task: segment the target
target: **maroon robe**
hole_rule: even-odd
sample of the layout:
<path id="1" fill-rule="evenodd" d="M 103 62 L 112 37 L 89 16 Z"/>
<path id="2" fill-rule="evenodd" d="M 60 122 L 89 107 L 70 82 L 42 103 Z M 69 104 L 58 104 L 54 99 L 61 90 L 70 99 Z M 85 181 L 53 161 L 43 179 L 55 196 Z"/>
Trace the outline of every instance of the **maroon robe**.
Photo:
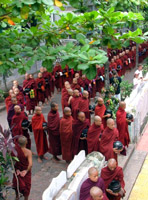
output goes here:
<path id="1" fill-rule="evenodd" d="M 46 153 L 48 152 L 48 146 L 47 139 L 45 131 L 44 131 L 42 126 L 43 122 L 46 122 L 44 118 L 43 114 L 39 115 L 35 114 L 32 118 L 32 127 L 34 135 L 36 146 L 37 151 L 38 155 L 38 156 L 42 156 Z"/>
<path id="2" fill-rule="evenodd" d="M 23 85 L 24 90 L 26 88 L 33 89 L 35 96 L 35 98 L 30 98 L 30 94 L 28 93 L 29 94 L 25 94 L 26 106 L 26 110 L 29 111 L 34 110 L 36 105 L 37 105 L 37 101 L 36 97 L 37 99 L 36 90 L 36 84 L 34 79 L 27 79 L 29 80 L 24 80 Z"/>
<path id="3" fill-rule="evenodd" d="M 125 110 L 120 107 L 119 107 L 117 111 L 116 116 L 117 128 L 119 132 L 119 141 L 121 141 L 123 145 L 128 147 L 129 142 L 130 144 L 130 139 L 128 129 L 128 122 L 126 120 L 126 114 Z"/>
<path id="4" fill-rule="evenodd" d="M 113 150 L 113 143 L 119 139 L 119 134 L 117 129 L 115 127 L 113 130 L 107 127 L 106 127 L 101 137 L 100 146 L 100 151 L 105 157 L 106 161 L 110 159 L 111 158 L 115 158 L 117 162 L 117 155 Z"/>
<path id="5" fill-rule="evenodd" d="M 76 89 L 80 91 L 78 92 L 81 92 L 81 88 L 79 84 L 72 84 L 71 87 L 74 91 Z"/>
<path id="6" fill-rule="evenodd" d="M 57 155 L 61 155 L 61 149 L 60 134 L 59 129 L 60 125 L 60 121 L 59 112 L 53 111 L 51 110 L 48 114 L 47 120 L 48 122 L 48 128 L 49 144 L 49 151 L 52 155 L 57 156 Z"/>
<path id="7" fill-rule="evenodd" d="M 16 96 L 18 103 L 24 105 L 24 96 L 22 92 L 19 92 Z"/>
<path id="8" fill-rule="evenodd" d="M 49 81 L 50 73 L 46 71 L 47 72 L 43 72 L 42 74 L 45 81 L 45 98 L 47 98 L 47 100 L 50 95 L 51 97 L 51 93 Z"/>
<path id="9" fill-rule="evenodd" d="M 101 92 L 101 90 L 104 86 L 104 81 L 101 81 L 103 80 L 99 77 L 102 76 L 103 78 L 104 74 L 104 67 L 100 68 L 97 69 L 96 83 L 96 90 L 97 92 Z"/>
<path id="10" fill-rule="evenodd" d="M 101 200 L 109 200 L 106 195 L 103 194 L 103 199 Z M 94 200 L 92 199 L 94 198 L 90 197 L 85 200 Z"/>
<path id="11" fill-rule="evenodd" d="M 122 72 L 123 64 L 121 59 L 119 58 L 118 60 L 117 58 L 115 62 L 117 63 L 117 66 L 120 66 L 120 70 L 117 70 L 119 76 L 122 76 Z"/>
<path id="12" fill-rule="evenodd" d="M 88 129 L 90 125 L 88 118 L 87 120 L 86 118 L 84 122 L 82 122 L 79 120 L 74 120 L 73 123 L 72 127 L 73 131 L 72 149 L 73 155 L 77 155 L 81 150 L 85 150 L 85 151 L 87 155 L 87 140 L 81 140 L 80 137 L 82 133 L 82 132 L 84 129 Z"/>
<path id="13" fill-rule="evenodd" d="M 22 178 L 19 174 L 17 177 L 19 182 L 19 189 L 20 193 L 21 193 L 25 196 L 29 196 L 31 187 L 31 171 L 32 170 L 28 171 L 26 175 L 23 177 Z M 20 146 L 16 145 L 15 148 L 17 152 L 17 157 L 19 161 L 16 161 L 15 166 L 15 171 L 17 170 L 24 171 L 22 170 L 27 170 L 29 163 L 28 164 L 28 159 L 29 158 L 25 157 L 24 153 L 21 148 Z M 16 191 L 17 189 L 17 181 L 15 175 L 13 175 L 13 187 Z"/>
<path id="14" fill-rule="evenodd" d="M 97 182 L 94 182 L 89 179 L 91 178 L 86 179 L 82 184 L 80 190 L 80 200 L 86 200 L 89 196 L 90 198 L 90 189 L 95 186 L 99 187 L 103 192 L 105 195 L 105 187 L 104 180 L 100 177 L 99 177 Z"/>
<path id="15" fill-rule="evenodd" d="M 61 65 L 56 65 L 53 70 L 53 74 L 55 78 L 55 85 L 57 89 L 61 89 L 62 87 L 62 75 L 61 77 L 60 72 L 62 72 L 62 70 Z"/>
<path id="16" fill-rule="evenodd" d="M 24 106 L 21 104 L 10 104 L 8 111 L 7 118 L 8 123 L 10 128 L 11 128 L 11 123 L 12 119 L 15 114 L 15 110 L 14 109 L 15 105 L 19 105 L 21 107 L 21 111 L 25 110 L 24 109 Z"/>
<path id="17" fill-rule="evenodd" d="M 95 115 L 101 116 L 100 117 L 102 120 L 106 109 L 106 107 L 103 103 L 103 105 L 97 105 L 95 108 Z"/>
<path id="18" fill-rule="evenodd" d="M 19 135 L 24 135 L 27 139 L 27 143 L 26 148 L 31 149 L 31 141 L 30 136 L 28 132 L 28 129 L 24 130 L 23 130 L 21 125 L 23 120 L 28 120 L 28 118 L 24 112 L 22 111 L 21 113 L 17 113 L 13 116 L 11 124 L 12 129 L 12 133 L 13 137 Z"/>
<path id="19" fill-rule="evenodd" d="M 72 145 L 72 139 L 73 135 L 72 124 L 73 119 L 72 116 L 65 116 L 61 119 L 60 124 L 60 136 L 61 140 L 62 154 L 63 160 L 69 161 L 72 160 L 72 153 L 71 149 Z"/>
<path id="20" fill-rule="evenodd" d="M 81 98 L 80 96 L 76 97 L 74 95 L 70 102 L 71 109 L 72 111 L 72 115 L 73 119 L 77 119 L 78 111 L 79 102 Z"/>
<path id="21" fill-rule="evenodd" d="M 5 100 L 5 104 L 7 113 L 8 113 L 9 107 L 11 104 L 11 96 L 8 96 Z"/>
<path id="22" fill-rule="evenodd" d="M 90 120 L 90 116 L 89 105 L 89 99 L 87 99 L 84 97 L 82 97 L 79 102 L 79 107 L 78 105 L 79 112 L 84 112 L 86 117 L 86 118 Z"/>
<path id="23" fill-rule="evenodd" d="M 122 188 L 124 189 L 125 185 L 123 177 L 124 177 L 122 168 L 120 167 L 118 165 L 114 171 L 112 171 L 107 167 L 106 167 L 101 170 L 101 176 L 105 183 L 105 189 L 107 189 L 109 185 L 112 181 L 113 180 L 118 180 L 120 183 Z M 116 196 L 111 195 L 107 193 L 107 197 L 108 196 L 110 200 L 120 200 L 121 198 L 121 196 L 120 195 L 116 197 Z"/>
<path id="24" fill-rule="evenodd" d="M 45 101 L 45 84 L 46 86 L 44 78 L 37 78 L 36 80 L 37 94 L 37 99 L 39 103 L 41 101 L 43 104 Z M 39 84 L 41 84 L 41 87 L 39 87 Z"/>
<path id="25" fill-rule="evenodd" d="M 95 123 L 93 123 L 91 127 L 89 129 L 87 135 L 87 142 L 88 150 L 88 154 L 94 151 L 100 151 L 100 143 L 99 138 L 100 138 L 102 133 L 104 129 L 103 130 L 103 125 L 99 126 L 95 125 Z"/>
<path id="26" fill-rule="evenodd" d="M 63 111 L 65 107 L 69 107 L 68 106 L 69 95 L 68 92 L 66 88 L 63 88 L 62 90 L 61 99 L 62 109 Z"/>

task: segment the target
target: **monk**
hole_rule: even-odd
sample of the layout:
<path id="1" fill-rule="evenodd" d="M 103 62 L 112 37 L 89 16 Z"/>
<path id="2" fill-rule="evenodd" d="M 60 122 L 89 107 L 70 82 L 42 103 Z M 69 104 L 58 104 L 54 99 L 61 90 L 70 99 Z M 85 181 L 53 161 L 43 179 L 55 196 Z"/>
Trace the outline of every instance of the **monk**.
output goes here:
<path id="1" fill-rule="evenodd" d="M 64 115 L 60 122 L 60 135 L 61 141 L 62 153 L 62 157 L 64 161 L 65 159 L 68 164 L 72 159 L 72 153 L 71 149 L 72 145 L 72 139 L 73 135 L 72 124 L 73 119 L 71 115 L 71 109 L 69 107 L 65 107 L 64 110 Z"/>
<path id="2" fill-rule="evenodd" d="M 12 118 L 15 114 L 15 110 L 14 109 L 15 105 L 19 105 L 20 106 L 22 111 L 24 110 L 24 106 L 22 104 L 18 104 L 18 102 L 16 98 L 16 97 L 12 98 L 11 99 L 11 103 L 8 110 L 7 119 L 10 129 L 11 127 Z"/>
<path id="3" fill-rule="evenodd" d="M 59 62 L 56 62 L 56 65 L 54 66 L 53 73 L 55 80 L 55 85 L 57 89 L 57 92 L 60 92 L 62 88 L 62 70 L 61 66 Z"/>
<path id="4" fill-rule="evenodd" d="M 15 148 L 17 152 L 17 157 L 19 161 L 16 161 L 15 166 L 15 170 L 19 183 L 19 190 L 22 195 L 23 193 L 24 199 L 24 200 L 28 200 L 29 198 L 30 191 L 31 187 L 31 177 L 32 159 L 32 152 L 28 149 L 26 148 L 27 140 L 24 136 L 20 136 L 18 140 L 18 144 L 15 147 Z M 18 200 L 20 199 L 19 196 L 17 189 L 17 181 L 15 175 L 13 175 L 13 188 L 15 189 L 16 195 L 16 200 Z"/>
<path id="5" fill-rule="evenodd" d="M 61 160 L 56 156 L 61 155 L 61 149 L 60 134 L 59 130 L 60 124 L 60 118 L 58 110 L 58 104 L 55 102 L 51 102 L 51 110 L 48 114 L 47 120 L 48 124 L 48 128 L 49 144 L 49 151 L 53 156 L 54 159 L 58 161 Z"/>
<path id="6" fill-rule="evenodd" d="M 65 101 L 68 101 L 69 96 L 68 93 L 68 89 L 72 88 L 71 87 L 69 82 L 67 80 L 64 84 L 64 88 L 63 86 L 61 93 L 61 98 L 62 110 L 65 109 L 63 108 L 67 106 L 67 104 L 65 104 Z"/>
<path id="7" fill-rule="evenodd" d="M 37 103 L 36 98 L 37 97 L 36 92 L 36 87 L 35 80 L 32 78 L 30 78 L 29 74 L 25 74 L 25 80 L 23 82 L 23 88 L 26 104 L 26 109 L 28 113 L 29 114 L 33 114 L 35 107 Z M 30 94 L 32 93 L 33 95 Z"/>
<path id="8" fill-rule="evenodd" d="M 124 197 L 125 193 L 124 187 L 125 187 L 123 171 L 121 167 L 117 166 L 117 163 L 115 159 L 113 158 L 109 159 L 108 162 L 107 167 L 106 167 L 101 170 L 101 176 L 105 183 L 105 188 L 107 192 L 107 195 L 110 200 L 119 200 Z M 108 189 L 109 184 L 114 180 L 118 180 L 120 182 L 121 186 L 121 191 L 118 193 L 112 193 L 114 192 Z"/>
<path id="9" fill-rule="evenodd" d="M 32 118 L 32 127 L 34 135 L 38 157 L 38 162 L 41 163 L 42 163 L 42 159 L 44 159 L 48 160 L 48 158 L 43 155 L 48 152 L 48 146 L 46 134 L 42 125 L 44 121 L 45 122 L 46 122 L 44 117 L 42 113 L 41 107 L 37 106 L 35 109 L 35 114 Z"/>
<path id="10" fill-rule="evenodd" d="M 113 144 L 114 142 L 119 140 L 119 133 L 117 129 L 115 127 L 115 123 L 113 119 L 109 118 L 107 121 L 107 126 L 103 132 L 101 137 L 100 146 L 100 151 L 105 157 L 106 161 L 110 159 L 111 158 L 115 158 L 117 161 L 117 154 L 119 154 L 123 149 L 122 150 L 118 150 L 115 148 L 113 148 Z"/>
<path id="11" fill-rule="evenodd" d="M 82 85 L 83 89 L 88 91 L 89 85 L 90 85 L 90 81 L 87 79 L 85 74 L 83 74 L 82 77 L 81 81 L 82 79 Z"/>
<path id="12" fill-rule="evenodd" d="M 105 186 L 104 181 L 100 176 L 99 178 L 99 173 L 97 168 L 93 167 L 91 167 L 88 171 L 88 179 L 85 180 L 82 184 L 80 190 L 80 198 L 78 199 L 83 200 L 85 200 L 90 197 L 90 189 L 95 186 L 99 187 L 103 192 L 103 193 L 106 197 L 105 190 Z"/>
<path id="13" fill-rule="evenodd" d="M 129 143 L 130 143 L 130 139 L 128 129 L 128 122 L 129 122 L 131 121 L 127 119 L 126 116 L 125 107 L 126 109 L 126 103 L 122 101 L 119 103 L 119 107 L 116 114 L 116 118 L 117 128 L 119 132 L 119 141 L 121 141 L 123 145 L 128 147 Z"/>
<path id="14" fill-rule="evenodd" d="M 95 115 L 100 116 L 102 120 L 102 122 L 104 126 L 105 129 L 106 127 L 106 122 L 107 118 L 111 117 L 111 114 L 106 114 L 105 116 L 106 107 L 104 103 L 104 102 L 103 98 L 99 97 L 98 99 L 98 103 L 96 107 L 95 108 Z"/>
<path id="15" fill-rule="evenodd" d="M 74 120 L 73 121 L 72 130 L 73 128 L 73 134 L 72 149 L 73 155 L 77 155 L 81 150 L 85 150 L 85 151 L 87 155 L 87 142 L 86 137 L 82 137 L 82 133 L 84 129 L 85 129 L 89 130 L 88 129 L 90 125 L 90 123 L 88 119 L 86 119 L 85 114 L 84 112 L 79 112 L 78 115 L 78 119 Z"/>
<path id="16" fill-rule="evenodd" d="M 107 199 L 106 195 L 103 194 L 103 192 L 99 187 L 95 186 L 91 188 L 90 191 L 90 197 L 86 199 L 89 200 L 108 200 L 108 197 Z"/>
<path id="17" fill-rule="evenodd" d="M 74 90 L 73 92 L 73 96 L 70 102 L 70 106 L 72 111 L 72 115 L 73 119 L 77 119 L 78 110 L 79 102 L 81 98 L 80 95 L 79 90 Z"/>
<path id="18" fill-rule="evenodd" d="M 8 112 L 9 107 L 11 104 L 11 98 L 13 94 L 15 97 L 13 90 L 11 90 L 13 89 L 9 90 L 9 96 L 5 99 L 5 103 L 7 114 Z"/>
<path id="19" fill-rule="evenodd" d="M 84 112 L 86 117 L 86 118 L 90 120 L 90 116 L 89 105 L 89 101 L 88 96 L 89 98 L 89 94 L 85 89 L 83 92 L 83 95 L 79 102 L 79 107 L 78 105 L 79 112 Z"/>
<path id="20" fill-rule="evenodd" d="M 40 71 L 42 74 L 43 79 L 44 77 L 45 83 L 45 101 L 47 105 L 49 100 L 50 102 L 51 93 L 49 81 L 49 75 L 50 77 L 49 73 L 46 68 L 42 67 L 41 66 Z"/>
<path id="21" fill-rule="evenodd" d="M 19 85 L 17 80 L 14 80 L 13 82 L 13 86 L 15 86 L 20 90 L 18 91 L 23 92 L 23 88 Z"/>
<path id="22" fill-rule="evenodd" d="M 14 94 L 15 94 L 18 101 L 18 103 L 22 104 L 23 106 L 24 104 L 24 96 L 22 92 L 20 92 L 18 88 L 15 88 L 14 90 Z"/>
<path id="23" fill-rule="evenodd" d="M 101 65 L 96 65 L 97 72 L 96 81 L 96 92 L 101 92 L 102 87 L 104 87 L 104 67 L 99 66 Z"/>
<path id="24" fill-rule="evenodd" d="M 99 116 L 95 116 L 94 118 L 94 122 L 90 127 L 87 134 L 87 142 L 88 150 L 88 154 L 94 151 L 100 151 L 100 144 L 101 136 L 103 132 L 104 129 L 103 126 L 101 118 Z"/>
<path id="25" fill-rule="evenodd" d="M 71 86 L 71 87 L 74 91 L 76 89 L 80 91 L 78 92 L 81 92 L 81 88 L 79 84 L 78 83 L 77 78 L 73 78 L 73 82 Z"/>
<path id="26" fill-rule="evenodd" d="M 80 87 L 83 87 L 83 83 L 82 78 L 81 78 L 79 73 L 75 73 L 75 77 L 77 80 L 78 85 L 80 85 Z"/>
<path id="27" fill-rule="evenodd" d="M 38 78 L 36 80 L 37 94 L 37 99 L 38 103 L 41 102 L 42 102 L 43 105 L 45 102 L 45 86 L 46 86 L 44 78 L 42 77 L 42 73 L 38 73 Z"/>

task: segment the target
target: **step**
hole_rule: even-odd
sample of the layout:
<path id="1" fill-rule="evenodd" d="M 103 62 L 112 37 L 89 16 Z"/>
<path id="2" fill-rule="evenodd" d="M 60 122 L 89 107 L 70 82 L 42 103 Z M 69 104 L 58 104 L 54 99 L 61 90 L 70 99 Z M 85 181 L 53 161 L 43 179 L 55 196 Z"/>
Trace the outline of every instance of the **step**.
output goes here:
<path id="1" fill-rule="evenodd" d="M 127 164 L 125 168 L 124 169 L 124 179 L 125 183 L 126 197 L 125 195 L 124 200 L 128 200 L 130 194 L 137 178 L 140 171 L 145 160 L 147 153 L 148 152 L 143 151 L 139 151 L 135 150 L 130 158 L 130 159 Z"/>
<path id="2" fill-rule="evenodd" d="M 129 144 L 128 148 L 127 149 L 126 156 L 120 155 L 118 155 L 118 162 L 119 166 L 123 168 L 123 171 L 125 167 L 126 169 L 126 166 L 133 153 L 135 149 L 135 144 Z"/>

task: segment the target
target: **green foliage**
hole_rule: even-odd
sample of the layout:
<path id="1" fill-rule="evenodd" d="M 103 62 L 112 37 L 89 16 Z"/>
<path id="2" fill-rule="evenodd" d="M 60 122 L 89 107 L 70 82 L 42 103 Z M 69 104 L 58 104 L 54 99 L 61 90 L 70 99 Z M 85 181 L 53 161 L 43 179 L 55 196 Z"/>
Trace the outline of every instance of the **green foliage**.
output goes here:
<path id="1" fill-rule="evenodd" d="M 133 84 L 129 83 L 129 81 L 124 81 L 122 76 L 122 81 L 120 85 L 121 91 L 121 100 L 123 100 L 123 101 L 127 98 L 125 97 L 129 97 L 133 89 Z"/>
<path id="2" fill-rule="evenodd" d="M 145 76 L 147 74 L 148 70 L 148 59 L 147 57 L 144 61 L 143 68 L 142 72 L 143 70 L 143 76 Z"/>

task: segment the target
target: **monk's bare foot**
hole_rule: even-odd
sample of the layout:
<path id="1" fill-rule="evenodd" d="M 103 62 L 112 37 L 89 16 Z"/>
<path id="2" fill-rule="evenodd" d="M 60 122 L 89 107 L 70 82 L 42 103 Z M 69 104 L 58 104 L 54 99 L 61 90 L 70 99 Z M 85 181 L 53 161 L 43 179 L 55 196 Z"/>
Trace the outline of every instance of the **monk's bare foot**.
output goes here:
<path id="1" fill-rule="evenodd" d="M 38 157 L 38 163 L 42 163 L 42 161 L 40 157 Z"/>
<path id="2" fill-rule="evenodd" d="M 56 156 L 53 156 L 53 160 L 54 159 L 57 161 L 61 161 L 61 159 Z"/>
<path id="3" fill-rule="evenodd" d="M 68 164 L 72 161 L 66 161 L 67 164 L 68 162 Z"/>
<path id="4" fill-rule="evenodd" d="M 32 152 L 32 155 L 38 155 L 34 152 Z"/>
<path id="5" fill-rule="evenodd" d="M 48 160 L 49 160 L 49 158 L 45 156 L 43 156 L 43 159 Z"/>

